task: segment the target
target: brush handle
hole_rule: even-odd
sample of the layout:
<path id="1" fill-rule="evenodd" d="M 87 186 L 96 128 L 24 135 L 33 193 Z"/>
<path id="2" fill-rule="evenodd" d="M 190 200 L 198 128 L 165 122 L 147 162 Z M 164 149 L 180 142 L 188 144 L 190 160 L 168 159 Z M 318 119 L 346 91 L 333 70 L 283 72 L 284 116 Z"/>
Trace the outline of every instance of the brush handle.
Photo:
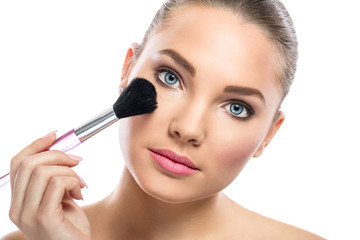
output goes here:
<path id="1" fill-rule="evenodd" d="M 0 177 L 0 187 L 4 186 L 6 184 L 10 181 L 10 173 L 8 173 Z"/>
<path id="2" fill-rule="evenodd" d="M 64 152 L 66 152 L 74 148 L 80 144 L 82 143 L 76 134 L 74 129 L 71 130 L 55 140 L 55 141 L 49 148 L 49 150 L 58 150 Z"/>
<path id="3" fill-rule="evenodd" d="M 114 111 L 113 107 L 110 107 L 104 111 L 80 126 L 74 130 L 76 135 L 81 143 L 85 141 L 91 137 L 119 120 Z"/>
<path id="4" fill-rule="evenodd" d="M 49 150 L 59 150 L 63 152 L 66 152 L 74 148 L 80 144 L 112 124 L 119 120 L 115 114 L 113 109 L 114 108 L 110 107 L 92 119 L 88 121 L 79 127 L 71 130 L 55 140 L 55 142 L 50 146 Z M 4 186 L 4 185 L 10 181 L 10 174 L 8 173 L 0 177 L 0 187 Z"/>
<path id="5" fill-rule="evenodd" d="M 80 144 L 81 144 L 81 142 L 77 136 L 74 129 L 71 130 L 60 137 L 56 139 L 54 143 L 50 146 L 49 150 L 59 150 L 63 152 L 66 152 L 74 148 Z M 8 173 L 0 177 L 0 188 L 6 184 L 10 181 L 10 173 Z"/>

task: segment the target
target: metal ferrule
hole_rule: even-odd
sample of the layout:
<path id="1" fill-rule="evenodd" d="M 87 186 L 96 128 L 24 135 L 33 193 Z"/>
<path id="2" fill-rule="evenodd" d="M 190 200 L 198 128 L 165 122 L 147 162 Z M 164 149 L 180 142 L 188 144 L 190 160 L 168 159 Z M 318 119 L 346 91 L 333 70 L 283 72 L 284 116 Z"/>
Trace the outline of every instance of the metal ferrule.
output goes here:
<path id="1" fill-rule="evenodd" d="M 83 142 L 97 133 L 119 120 L 116 116 L 114 112 L 112 107 L 110 107 L 110 108 L 100 114 L 94 118 L 77 128 L 75 128 L 75 133 L 81 142 Z"/>

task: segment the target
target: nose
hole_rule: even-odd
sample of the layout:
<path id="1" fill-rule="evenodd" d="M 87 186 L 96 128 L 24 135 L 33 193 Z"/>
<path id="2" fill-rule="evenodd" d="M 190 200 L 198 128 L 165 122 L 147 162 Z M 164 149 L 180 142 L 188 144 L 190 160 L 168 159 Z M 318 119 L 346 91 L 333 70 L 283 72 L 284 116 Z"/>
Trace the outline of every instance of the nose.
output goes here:
<path id="1" fill-rule="evenodd" d="M 204 140 L 206 136 L 205 125 L 206 127 L 205 118 L 206 120 L 205 112 L 206 114 L 204 102 L 198 100 L 196 104 L 190 103 L 186 104 L 181 108 L 179 109 L 171 121 L 169 127 L 169 133 L 171 137 L 183 143 L 193 144 L 191 145 L 197 146 L 201 145 Z"/>

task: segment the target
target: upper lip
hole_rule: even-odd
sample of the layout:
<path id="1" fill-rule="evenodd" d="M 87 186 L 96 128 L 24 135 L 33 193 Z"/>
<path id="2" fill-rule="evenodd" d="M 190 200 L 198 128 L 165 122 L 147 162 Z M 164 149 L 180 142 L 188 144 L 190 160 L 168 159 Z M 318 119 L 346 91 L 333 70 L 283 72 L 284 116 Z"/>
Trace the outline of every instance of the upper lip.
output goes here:
<path id="1" fill-rule="evenodd" d="M 191 168 L 199 170 L 197 169 L 199 169 L 191 160 L 184 156 L 181 156 L 170 150 L 166 149 L 148 149 L 151 151 L 155 153 L 163 156 L 175 162 L 183 164 Z"/>

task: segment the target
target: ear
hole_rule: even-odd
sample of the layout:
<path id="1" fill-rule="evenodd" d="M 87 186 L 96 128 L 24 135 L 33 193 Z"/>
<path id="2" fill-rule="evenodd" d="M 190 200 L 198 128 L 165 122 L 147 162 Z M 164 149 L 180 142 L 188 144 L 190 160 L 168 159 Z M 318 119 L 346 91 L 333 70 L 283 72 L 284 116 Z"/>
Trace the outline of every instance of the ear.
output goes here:
<path id="1" fill-rule="evenodd" d="M 276 120 L 272 125 L 269 130 L 264 140 L 259 147 L 256 152 L 253 156 L 255 158 L 259 157 L 270 142 L 275 135 L 278 130 L 284 121 L 285 119 L 285 115 L 284 113 L 280 111 Z"/>
<path id="2" fill-rule="evenodd" d="M 122 73 L 120 86 L 121 88 L 125 88 L 127 84 L 129 76 L 135 61 L 135 57 L 134 54 L 136 50 L 139 46 L 137 43 L 133 43 L 129 48 L 126 55 L 122 70 Z"/>

